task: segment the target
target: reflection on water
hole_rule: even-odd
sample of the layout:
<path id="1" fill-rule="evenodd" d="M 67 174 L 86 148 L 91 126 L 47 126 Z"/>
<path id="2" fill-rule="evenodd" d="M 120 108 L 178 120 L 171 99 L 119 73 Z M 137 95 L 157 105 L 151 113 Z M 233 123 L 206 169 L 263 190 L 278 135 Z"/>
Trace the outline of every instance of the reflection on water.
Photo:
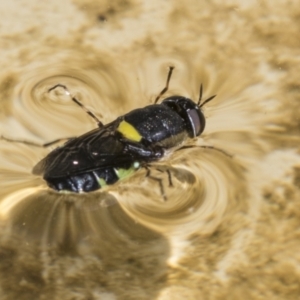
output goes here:
<path id="1" fill-rule="evenodd" d="M 54 41 L 49 39 L 45 52 L 23 63 L 22 67 L 1 76 L 1 134 L 11 139 L 32 141 L 41 144 L 57 139 L 78 136 L 96 127 L 95 122 L 63 93 L 47 90 L 58 83 L 63 84 L 105 124 L 133 109 L 151 104 L 164 85 L 169 65 L 176 66 L 166 97 L 177 93 L 198 100 L 200 82 L 204 87 L 204 98 L 217 93 L 216 98 L 203 108 L 208 125 L 200 138 L 186 142 L 196 147 L 168 153 L 164 159 L 151 165 L 151 175 L 162 180 L 165 196 L 162 195 L 160 185 L 142 169 L 116 184 L 88 194 L 58 193 L 49 189 L 41 177 L 32 174 L 32 168 L 56 146 L 45 148 L 0 140 L 0 258 L 1 295 L 6 299 L 127 299 L 240 299 L 247 295 L 252 299 L 296 299 L 299 293 L 294 284 L 299 278 L 294 266 L 300 261 L 295 257 L 298 247 L 295 236 L 299 226 L 298 207 L 299 191 L 297 178 L 300 164 L 298 149 L 299 118 L 297 118 L 299 90 L 298 73 L 290 65 L 283 49 L 279 50 L 278 33 L 272 25 L 277 20 L 268 20 L 264 11 L 276 10 L 273 5 L 262 4 L 261 13 L 264 17 L 252 29 L 249 20 L 257 19 L 257 10 L 245 7 L 237 8 L 218 3 L 185 5 L 175 1 L 171 10 L 167 12 L 161 7 L 138 8 L 151 11 L 148 17 L 137 19 L 138 9 L 129 2 L 121 9 L 111 8 L 109 12 L 95 11 L 92 1 L 87 1 L 86 13 L 91 19 L 87 27 L 77 33 L 77 42 L 55 40 L 58 53 L 53 52 Z M 135 39 L 141 33 L 137 30 L 146 18 L 158 30 L 151 36 L 146 35 L 138 44 Z M 108 38 L 111 32 L 132 42 L 130 50 L 113 40 Z M 172 24 L 164 34 L 158 25 L 171 20 Z M 97 27 L 92 18 L 109 20 Z M 169 186 L 167 169 L 171 175 L 173 186 Z M 290 71 L 287 79 L 284 69 L 278 69 L 278 65 Z M 120 20 L 113 14 L 122 11 Z M 264 26 L 273 30 L 270 36 Z M 202 148 L 203 144 L 217 149 Z M 224 155 L 218 148 L 233 156 Z M 240 34 L 240 28 L 249 28 Z M 66 46 L 73 49 L 69 52 L 65 51 Z M 112 47 L 105 51 L 103 45 Z"/>
<path id="2" fill-rule="evenodd" d="M 122 299 L 127 299 L 134 291 L 135 287 L 128 283 L 134 280 L 141 290 L 146 289 L 157 282 L 164 283 L 165 279 L 166 266 L 165 262 L 169 252 L 169 247 L 166 239 L 140 225 L 127 216 L 112 196 L 104 193 L 100 196 L 95 194 L 91 196 L 83 195 L 58 195 L 52 192 L 43 191 L 34 193 L 30 196 L 23 196 L 23 200 L 14 206 L 12 214 L 2 223 L 5 229 L 4 246 L 1 252 L 6 261 L 20 260 L 20 265 L 10 270 L 11 278 L 7 285 L 7 291 L 11 295 L 18 292 L 11 285 L 18 286 L 20 280 L 24 280 L 21 289 L 28 291 L 37 284 L 36 296 L 43 294 L 49 297 L 57 287 L 57 280 L 64 280 L 72 289 L 82 289 L 89 286 L 91 290 L 100 294 L 111 294 L 120 295 Z M 148 295 L 155 298 L 159 285 L 154 289 L 149 289 Z M 85 282 L 79 285 L 75 281 L 80 280 L 81 274 L 85 274 Z M 58 292 L 59 297 L 65 298 L 63 292 Z M 120 287 L 129 284 L 126 291 Z M 40 275 L 36 269 L 43 268 Z M 29 264 L 34 270 L 28 270 Z M 117 284 L 122 281 L 122 285 Z M 103 285 L 99 286 L 100 281 Z M 22 260 L 26 257 L 26 261 Z"/>

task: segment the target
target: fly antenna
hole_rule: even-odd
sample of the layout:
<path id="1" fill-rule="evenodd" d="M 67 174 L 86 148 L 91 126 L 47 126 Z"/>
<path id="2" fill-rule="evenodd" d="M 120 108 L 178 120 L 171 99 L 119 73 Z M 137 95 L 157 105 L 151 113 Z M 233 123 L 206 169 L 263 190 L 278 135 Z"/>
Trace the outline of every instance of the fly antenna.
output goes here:
<path id="1" fill-rule="evenodd" d="M 98 125 L 98 127 L 102 128 L 104 126 L 102 122 L 98 119 L 94 113 L 92 112 L 86 107 L 76 98 L 71 94 L 66 86 L 61 84 L 57 84 L 49 89 L 48 92 L 50 92 L 58 87 L 60 87 L 64 89 L 67 96 L 69 96 L 73 102 L 74 102 L 79 106 L 91 117 L 95 120 Z"/>
<path id="2" fill-rule="evenodd" d="M 203 93 L 203 86 L 201 83 L 200 87 L 199 98 L 197 105 L 198 105 L 200 109 L 202 107 L 207 103 L 212 100 L 217 96 L 215 95 L 214 95 L 205 100 L 202 104 L 201 102 Z"/>
<path id="3" fill-rule="evenodd" d="M 163 94 L 167 91 L 169 87 L 169 83 L 171 78 L 172 73 L 175 67 L 174 66 L 170 66 L 169 69 L 168 75 L 167 78 L 166 85 L 156 98 L 154 102 L 154 104 L 156 104 Z"/>

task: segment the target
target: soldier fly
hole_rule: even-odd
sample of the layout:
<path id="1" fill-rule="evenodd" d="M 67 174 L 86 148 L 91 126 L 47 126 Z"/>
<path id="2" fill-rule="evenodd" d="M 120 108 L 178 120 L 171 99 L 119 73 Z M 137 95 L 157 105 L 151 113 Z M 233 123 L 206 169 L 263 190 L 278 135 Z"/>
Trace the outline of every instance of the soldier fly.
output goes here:
<path id="1" fill-rule="evenodd" d="M 165 154 L 166 150 L 178 146 L 187 139 L 201 135 L 205 127 L 205 118 L 201 108 L 217 95 L 212 96 L 202 102 L 202 95 L 203 89 L 201 83 L 199 99 L 197 103 L 188 98 L 176 95 L 164 99 L 161 103 L 157 104 L 159 100 L 169 88 L 169 84 L 174 67 L 170 66 L 165 87 L 156 98 L 154 104 L 141 108 L 133 110 L 128 113 L 105 125 L 77 99 L 71 95 L 66 86 L 59 84 L 51 88 L 49 92 L 59 87 L 64 89 L 73 101 L 88 113 L 97 123 L 99 127 L 78 137 L 70 139 L 63 145 L 53 150 L 33 168 L 33 174 L 42 175 L 48 186 L 57 191 L 69 191 L 77 193 L 94 191 L 106 185 L 110 185 L 127 176 L 141 167 L 146 167 L 148 177 L 151 173 L 148 167 L 149 163 L 160 160 Z M 42 146 L 48 146 L 61 140 L 57 140 Z M 171 186 L 171 177 L 169 173 L 169 181 Z M 162 185 L 160 181 L 162 191 Z"/>

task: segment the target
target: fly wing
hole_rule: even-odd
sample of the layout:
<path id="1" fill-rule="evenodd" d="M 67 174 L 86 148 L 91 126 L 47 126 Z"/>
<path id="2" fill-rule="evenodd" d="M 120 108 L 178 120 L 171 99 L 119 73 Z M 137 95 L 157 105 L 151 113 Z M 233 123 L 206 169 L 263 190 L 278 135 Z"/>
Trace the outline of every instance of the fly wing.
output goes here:
<path id="1" fill-rule="evenodd" d="M 124 145 L 117 136 L 115 131 L 105 127 L 102 129 L 96 129 L 85 134 L 77 138 L 71 140 L 62 146 L 57 148 L 51 152 L 33 168 L 33 173 L 37 175 L 44 175 L 44 178 L 52 178 L 78 174 L 97 169 L 112 167 L 128 167 L 134 162 L 131 154 L 124 152 Z"/>

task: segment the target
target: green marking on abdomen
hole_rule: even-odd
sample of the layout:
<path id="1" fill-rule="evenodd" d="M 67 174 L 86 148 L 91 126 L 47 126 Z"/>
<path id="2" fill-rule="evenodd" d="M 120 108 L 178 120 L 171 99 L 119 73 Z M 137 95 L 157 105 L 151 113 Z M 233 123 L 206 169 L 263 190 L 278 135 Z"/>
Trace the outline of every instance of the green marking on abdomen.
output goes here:
<path id="1" fill-rule="evenodd" d="M 116 168 L 114 169 L 116 173 L 116 174 L 120 180 L 125 178 L 132 174 L 133 173 L 140 167 L 140 164 L 138 162 L 134 162 L 132 166 L 128 169 L 118 168 L 118 169 Z"/>
<path id="2" fill-rule="evenodd" d="M 102 178 L 98 177 L 96 173 L 94 171 L 94 174 L 98 183 L 100 187 L 103 187 L 107 185 L 106 181 Z"/>

